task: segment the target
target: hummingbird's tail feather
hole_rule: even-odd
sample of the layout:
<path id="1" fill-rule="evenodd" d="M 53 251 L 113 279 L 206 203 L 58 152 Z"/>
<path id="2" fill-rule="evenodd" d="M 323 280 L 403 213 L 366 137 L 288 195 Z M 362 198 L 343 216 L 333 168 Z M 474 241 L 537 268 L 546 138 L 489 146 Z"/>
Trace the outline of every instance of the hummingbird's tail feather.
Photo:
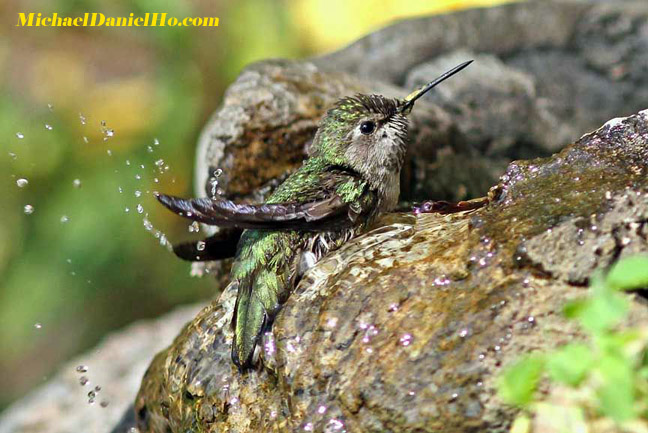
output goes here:
<path id="1" fill-rule="evenodd" d="M 234 315 L 232 322 L 234 327 L 234 339 L 232 345 L 232 360 L 241 371 L 252 366 L 254 352 L 263 332 L 272 322 L 280 306 L 278 296 L 279 291 L 284 290 L 285 283 L 281 281 L 281 277 L 272 272 L 262 270 L 254 275 L 253 280 L 243 281 L 239 284 L 239 290 Z"/>

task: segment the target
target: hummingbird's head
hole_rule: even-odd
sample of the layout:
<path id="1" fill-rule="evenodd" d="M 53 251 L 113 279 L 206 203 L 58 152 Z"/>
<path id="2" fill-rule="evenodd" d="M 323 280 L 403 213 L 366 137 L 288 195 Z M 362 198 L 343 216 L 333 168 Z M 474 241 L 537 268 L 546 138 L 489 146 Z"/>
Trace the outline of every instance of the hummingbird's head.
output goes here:
<path id="1" fill-rule="evenodd" d="M 378 189 L 386 182 L 397 182 L 407 148 L 408 116 L 417 100 L 438 84 L 466 67 L 472 61 L 467 61 L 413 92 L 404 99 L 393 99 L 378 95 L 368 95 L 360 94 L 339 100 L 323 117 L 311 148 L 311 155 L 322 157 L 332 164 L 346 167 L 357 172 L 373 186 Z"/>

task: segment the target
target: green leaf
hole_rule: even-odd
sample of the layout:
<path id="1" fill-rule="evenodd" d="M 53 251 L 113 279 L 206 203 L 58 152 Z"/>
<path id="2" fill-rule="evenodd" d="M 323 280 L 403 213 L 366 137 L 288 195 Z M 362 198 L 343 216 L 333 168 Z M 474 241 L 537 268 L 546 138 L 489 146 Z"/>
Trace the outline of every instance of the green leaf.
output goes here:
<path id="1" fill-rule="evenodd" d="M 552 379 L 559 382 L 572 386 L 578 385 L 585 377 L 589 371 L 593 363 L 593 359 L 591 349 L 587 346 L 583 344 L 570 344 L 561 348 L 548 358 L 546 367 Z"/>
<path id="2" fill-rule="evenodd" d="M 527 356 L 507 368 L 499 379 L 498 387 L 499 395 L 506 403 L 517 406 L 523 407 L 529 404 L 532 400 L 543 370 L 544 364 L 544 359 L 537 356 Z"/>
<path id="3" fill-rule="evenodd" d="M 587 306 L 590 300 L 582 299 L 571 301 L 565 304 L 563 308 L 563 312 L 564 316 L 570 319 L 575 319 L 580 318 L 584 310 Z"/>
<path id="4" fill-rule="evenodd" d="M 587 301 L 578 315 L 579 320 L 584 328 L 594 334 L 599 334 L 609 329 L 620 321 L 626 315 L 628 308 L 628 303 L 624 298 L 615 293 L 605 293 L 601 292 Z"/>
<path id="5" fill-rule="evenodd" d="M 634 290 L 644 288 L 648 288 L 648 256 L 644 255 L 639 255 L 620 260 L 610 270 L 606 278 L 606 282 L 610 287 L 621 290 Z"/>
<path id="6" fill-rule="evenodd" d="M 634 399 L 634 384 L 632 366 L 629 361 L 621 357 L 608 355 L 602 358 L 599 365 L 599 369 L 603 382 L 598 391 L 599 398 L 602 412 L 619 423 L 631 419 L 635 416 Z"/>
<path id="7" fill-rule="evenodd" d="M 634 329 L 630 329 L 622 332 L 604 333 L 596 337 L 595 342 L 600 351 L 607 355 L 611 355 L 615 356 L 624 357 L 627 350 L 628 345 L 636 341 L 641 338 L 641 334 Z"/>

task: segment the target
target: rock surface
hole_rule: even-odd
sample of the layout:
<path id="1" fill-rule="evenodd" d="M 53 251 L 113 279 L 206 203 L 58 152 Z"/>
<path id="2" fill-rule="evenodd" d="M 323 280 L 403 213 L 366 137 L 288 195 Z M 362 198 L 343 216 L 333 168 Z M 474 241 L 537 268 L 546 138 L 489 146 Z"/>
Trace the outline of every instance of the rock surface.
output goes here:
<path id="1" fill-rule="evenodd" d="M 185 327 L 169 349 L 157 355 L 146 375 L 135 406 L 142 432 L 186 431 L 233 432 L 280 431 L 425 432 L 507 431 L 513 414 L 495 397 L 495 381 L 501 366 L 532 350 L 546 350 L 580 337 L 578 331 L 559 314 L 566 300 L 584 295 L 583 285 L 596 268 L 605 268 L 623 256 L 648 250 L 648 110 L 626 119 L 616 119 L 549 158 L 512 162 L 491 194 L 491 203 L 480 210 L 447 216 L 394 214 L 385 218 L 377 228 L 330 255 L 308 272 L 279 314 L 263 345 L 264 369 L 240 376 L 230 361 L 230 321 L 236 294 L 229 288 Z M 648 321 L 647 305 L 635 298 L 629 325 Z"/>
<path id="2" fill-rule="evenodd" d="M 199 141 L 196 163 L 196 193 L 209 195 L 209 178 L 216 167 L 224 170 L 219 186 L 234 199 L 259 198 L 258 188 L 299 165 L 322 113 L 336 99 L 362 90 L 402 97 L 419 85 L 469 57 L 477 60 L 473 65 L 426 96 L 431 114 L 417 106 L 409 163 L 403 173 L 402 196 L 405 200 L 442 199 L 457 200 L 484 195 L 512 159 L 547 156 L 613 117 L 629 115 L 643 109 L 648 96 L 648 5 L 644 0 L 602 1 L 567 0 L 517 3 L 493 8 L 468 10 L 450 14 L 405 20 L 371 34 L 341 50 L 305 61 L 266 61 L 247 67 L 226 93 L 222 109 L 216 112 L 205 128 Z"/>
<path id="3" fill-rule="evenodd" d="M 259 200 L 302 160 L 321 114 L 336 98 L 362 90 L 403 97 L 414 86 L 469 56 L 478 60 L 468 70 L 449 81 L 415 111 L 410 163 L 403 175 L 403 198 L 460 199 L 484 194 L 506 169 L 489 207 L 476 212 L 453 215 L 388 216 L 381 227 L 325 259 L 304 279 L 279 316 L 273 333 L 267 336 L 262 354 L 267 369 L 241 377 L 232 369 L 227 344 L 234 293 L 224 291 L 219 302 L 208 305 L 154 361 L 141 389 L 136 408 L 146 430 L 166 428 L 240 432 L 249 431 L 505 431 L 512 415 L 493 395 L 495 373 L 520 353 L 551 347 L 579 336 L 558 314 L 565 300 L 584 294 L 583 285 L 594 268 L 608 265 L 627 254 L 648 250 L 647 147 L 646 114 L 610 123 L 551 158 L 507 164 L 513 159 L 548 155 L 611 117 L 637 112 L 648 99 L 648 5 L 643 1 L 551 1 L 522 3 L 404 21 L 377 32 L 340 51 L 305 62 L 267 61 L 248 67 L 227 92 L 222 108 L 211 119 L 198 142 L 196 190 L 209 195 L 211 172 L 221 167 L 220 187 L 236 200 Z M 92 432 L 129 431 L 132 415 L 117 423 L 134 397 L 145 365 L 198 310 L 194 307 L 124 331 L 70 364 L 55 378 L 0 415 L 0 432 Z M 87 404 L 89 387 L 81 387 L 75 366 L 87 363 L 91 384 L 103 386 L 93 406 Z M 635 302 L 630 324 L 647 320 L 646 305 Z"/>

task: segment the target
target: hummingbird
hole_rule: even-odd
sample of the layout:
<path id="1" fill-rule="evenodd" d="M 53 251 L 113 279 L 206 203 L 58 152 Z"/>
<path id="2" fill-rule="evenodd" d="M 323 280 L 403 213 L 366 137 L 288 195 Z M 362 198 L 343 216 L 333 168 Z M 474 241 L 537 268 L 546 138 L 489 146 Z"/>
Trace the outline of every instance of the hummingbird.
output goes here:
<path id="1" fill-rule="evenodd" d="M 157 199 L 166 207 L 177 214 L 193 221 L 220 227 L 219 233 L 203 241 L 180 244 L 174 247 L 175 254 L 186 260 L 214 260 L 235 256 L 229 284 L 237 286 L 237 296 L 232 322 L 234 334 L 231 350 L 232 361 L 242 372 L 254 366 L 254 354 L 263 332 L 269 330 L 275 317 L 302 275 L 323 256 L 365 230 L 380 213 L 393 211 L 398 203 L 400 188 L 400 174 L 407 148 L 408 116 L 417 100 L 437 85 L 469 65 L 472 59 L 457 66 L 416 90 L 403 99 L 361 94 L 340 99 L 324 115 L 315 134 L 309 156 L 296 171 L 281 184 L 263 204 L 238 204 L 223 198 L 185 199 L 156 193 Z"/>

